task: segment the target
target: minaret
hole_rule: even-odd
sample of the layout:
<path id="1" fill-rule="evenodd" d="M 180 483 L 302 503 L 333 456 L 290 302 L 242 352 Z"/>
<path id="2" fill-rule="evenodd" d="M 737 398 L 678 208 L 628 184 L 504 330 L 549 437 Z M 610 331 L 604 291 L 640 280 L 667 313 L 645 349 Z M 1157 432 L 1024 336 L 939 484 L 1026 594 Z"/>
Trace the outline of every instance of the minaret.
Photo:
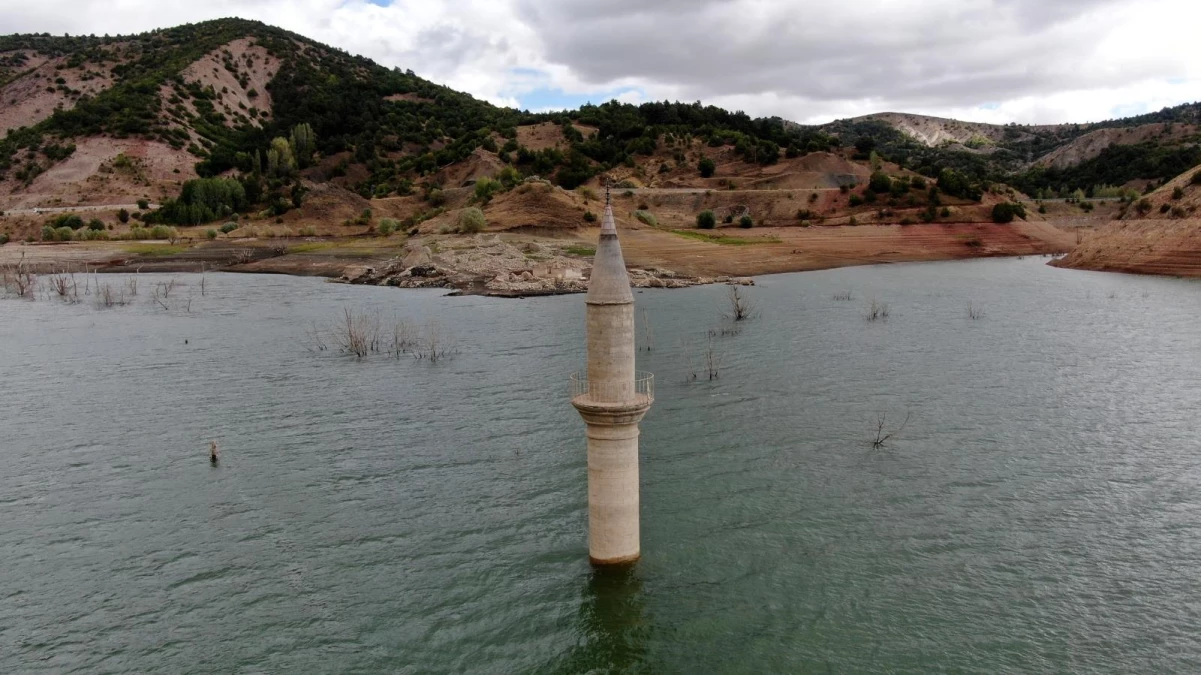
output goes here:
<path id="1" fill-rule="evenodd" d="M 634 301 L 616 230 L 610 198 L 606 191 L 606 205 L 586 298 L 587 371 L 572 376 L 572 403 L 587 424 L 589 521 L 589 553 L 592 564 L 605 565 L 633 562 L 640 557 L 639 497 L 639 423 L 653 401 L 653 375 L 635 371 Z"/>

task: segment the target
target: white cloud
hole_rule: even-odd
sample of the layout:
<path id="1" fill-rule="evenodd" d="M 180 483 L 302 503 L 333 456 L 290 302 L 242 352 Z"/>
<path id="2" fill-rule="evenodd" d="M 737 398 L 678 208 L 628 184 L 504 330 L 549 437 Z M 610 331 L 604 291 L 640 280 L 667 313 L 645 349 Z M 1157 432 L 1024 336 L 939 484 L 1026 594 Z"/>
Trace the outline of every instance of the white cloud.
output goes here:
<path id="1" fill-rule="evenodd" d="M 403 1 L 384 8 L 361 0 L 209 0 L 203 4 L 147 0 L 39 0 L 0 0 L 5 30 L 17 32 L 126 33 L 233 15 L 274 24 L 391 66 L 399 66 L 497 104 L 519 106 L 523 96 L 537 90 L 555 90 L 574 96 L 622 90 L 625 100 L 698 100 L 751 113 L 814 122 L 889 109 L 999 122 L 1097 121 L 1120 111 L 1151 109 L 1199 98 L 1201 59 L 1195 58 L 1192 34 L 1201 10 L 1192 0 L 867 0 L 830 7 L 829 3 L 756 0 L 622 0 L 489 0 Z"/>

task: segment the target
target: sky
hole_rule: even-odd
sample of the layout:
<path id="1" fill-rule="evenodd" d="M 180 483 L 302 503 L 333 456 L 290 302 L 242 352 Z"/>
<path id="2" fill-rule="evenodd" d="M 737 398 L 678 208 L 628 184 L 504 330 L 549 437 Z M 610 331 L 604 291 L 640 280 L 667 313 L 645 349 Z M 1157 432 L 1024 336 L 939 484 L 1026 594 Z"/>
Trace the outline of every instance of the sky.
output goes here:
<path id="1" fill-rule="evenodd" d="M 0 33 L 27 32 L 116 35 L 229 16 L 260 20 L 461 90 L 492 103 L 537 111 L 574 108 L 586 102 L 699 101 L 756 116 L 777 116 L 803 123 L 818 123 L 875 112 L 898 111 L 994 123 L 1088 122 L 1143 113 L 1201 98 L 1201 59 L 1194 48 L 1201 4 L 1195 0 L 857 0 L 850 2 L 755 0 L 211 0 L 200 2 L 169 0 L 0 0 Z"/>

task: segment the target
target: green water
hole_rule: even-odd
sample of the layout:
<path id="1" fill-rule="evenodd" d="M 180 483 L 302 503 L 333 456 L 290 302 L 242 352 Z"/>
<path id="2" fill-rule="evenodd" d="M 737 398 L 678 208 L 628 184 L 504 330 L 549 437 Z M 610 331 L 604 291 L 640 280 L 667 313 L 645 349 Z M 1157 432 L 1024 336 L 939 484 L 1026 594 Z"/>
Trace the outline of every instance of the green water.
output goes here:
<path id="1" fill-rule="evenodd" d="M 722 337 L 724 287 L 638 293 L 639 318 L 652 326 L 653 350 L 639 352 L 639 368 L 657 373 L 656 403 L 642 425 L 643 560 L 629 572 L 596 573 L 587 565 L 584 426 L 568 402 L 567 376 L 583 362 L 582 296 L 515 301 L 327 284 L 315 279 L 210 274 L 202 297 L 196 277 L 182 276 L 169 311 L 142 294 L 126 307 L 0 300 L 0 672 L 386 672 L 906 672 L 1196 672 L 1201 669 L 1201 462 L 1197 417 L 1201 396 L 1201 285 L 1184 281 L 1063 271 L 1030 259 L 878 267 L 765 277 L 750 292 L 761 316 Z M 436 363 L 379 356 L 361 361 L 306 349 L 305 330 L 333 319 L 348 305 L 421 324 L 435 318 L 458 346 L 457 357 Z M 712 329 L 721 377 L 693 381 Z M 888 321 L 865 322 L 862 311 L 871 298 L 890 304 Z M 897 433 L 882 450 L 871 447 L 880 413 Z M 218 468 L 207 462 L 211 437 L 223 448 Z M 969 302 L 985 316 L 968 319 Z"/>

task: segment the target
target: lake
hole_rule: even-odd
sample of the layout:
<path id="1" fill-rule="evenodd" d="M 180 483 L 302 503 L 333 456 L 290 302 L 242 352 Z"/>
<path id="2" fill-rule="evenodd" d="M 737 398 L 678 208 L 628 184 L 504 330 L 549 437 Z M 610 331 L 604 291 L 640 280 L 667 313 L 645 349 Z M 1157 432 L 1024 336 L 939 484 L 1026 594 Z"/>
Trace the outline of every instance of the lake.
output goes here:
<path id="1" fill-rule="evenodd" d="M 49 297 L 0 300 L 0 672 L 370 673 L 789 672 L 1196 672 L 1201 670 L 1201 283 L 1062 270 L 1029 258 L 867 267 L 764 277 L 746 292 L 760 313 L 736 325 L 724 319 L 726 286 L 637 292 L 641 369 L 656 373 L 656 403 L 642 424 L 642 560 L 629 571 L 595 571 L 587 564 L 585 427 L 568 400 L 568 374 L 584 365 L 582 295 L 515 300 L 444 296 L 443 292 L 337 285 L 310 278 L 222 274 L 196 275 L 142 276 L 128 306 L 97 307 L 93 280 L 77 305 Z M 349 308 L 421 331 L 435 325 L 454 353 L 436 361 L 377 353 L 360 360 L 338 354 L 327 329 Z M 710 345 L 722 366 L 710 381 L 702 365 Z M 888 319 L 865 320 L 872 299 L 888 305 Z M 221 444 L 220 466 L 208 463 L 209 440 Z M 162 303 L 150 297 L 172 278 L 177 282 Z M 882 414 L 887 443 L 873 448 Z M 313 330 L 326 332 L 324 352 L 314 345 Z"/>

